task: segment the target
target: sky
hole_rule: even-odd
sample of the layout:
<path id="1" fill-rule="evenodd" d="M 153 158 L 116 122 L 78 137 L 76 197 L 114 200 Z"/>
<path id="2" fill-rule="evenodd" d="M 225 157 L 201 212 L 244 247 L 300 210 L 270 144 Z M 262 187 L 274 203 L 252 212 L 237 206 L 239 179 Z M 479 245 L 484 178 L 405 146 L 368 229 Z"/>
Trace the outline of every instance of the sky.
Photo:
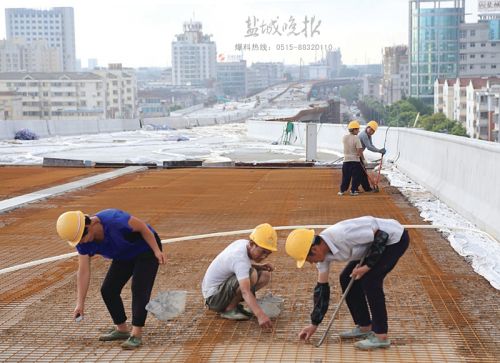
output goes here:
<path id="1" fill-rule="evenodd" d="M 235 56 L 242 56 L 249 64 L 258 61 L 273 61 L 288 64 L 306 64 L 320 60 L 327 49 L 341 48 L 343 64 L 381 63 L 382 47 L 408 43 L 408 0 L 206 0 L 48 0 L 0 0 L 0 40 L 6 37 L 4 8 L 31 8 L 44 9 L 54 7 L 73 7 L 75 16 L 76 57 L 86 66 L 89 58 L 97 58 L 99 66 L 105 66 L 109 63 L 121 63 L 127 67 L 171 67 L 171 42 L 176 39 L 174 35 L 183 33 L 183 22 L 193 20 L 202 22 L 204 33 L 211 34 L 217 45 L 217 53 L 223 55 L 227 61 Z M 474 21 L 477 10 L 477 0 L 466 0 L 467 21 Z M 259 27 L 257 32 L 251 33 L 256 20 L 257 25 L 267 25 L 268 33 Z M 307 38 L 303 32 L 305 20 L 308 22 Z M 295 22 L 297 35 L 289 34 Z M 245 44 L 258 50 L 241 50 Z M 306 50 L 296 49 L 305 45 Z M 260 50 L 266 46 L 269 50 Z"/>

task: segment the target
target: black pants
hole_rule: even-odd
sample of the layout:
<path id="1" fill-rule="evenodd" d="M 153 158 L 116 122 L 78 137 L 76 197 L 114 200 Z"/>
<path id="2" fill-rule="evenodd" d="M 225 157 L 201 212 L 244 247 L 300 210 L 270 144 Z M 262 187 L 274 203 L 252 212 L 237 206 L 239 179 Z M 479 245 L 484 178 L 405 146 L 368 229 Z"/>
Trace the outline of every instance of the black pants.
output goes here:
<path id="1" fill-rule="evenodd" d="M 101 295 L 113 320 L 114 324 L 118 325 L 126 322 L 127 318 L 122 300 L 120 295 L 123 287 L 132 276 L 132 283 L 131 287 L 132 295 L 132 326 L 144 327 L 147 315 L 147 311 L 145 308 L 150 299 L 151 293 L 159 266 L 158 261 L 152 250 L 140 254 L 131 260 L 113 260 L 101 287 Z M 161 250 L 161 240 L 155 232 L 155 238 Z"/>
<path id="2" fill-rule="evenodd" d="M 377 264 L 360 279 L 354 282 L 346 298 L 346 302 L 355 324 L 361 326 L 367 326 L 372 324 L 372 331 L 378 334 L 384 334 L 388 332 L 387 314 L 383 286 L 383 281 L 385 277 L 394 267 L 409 245 L 409 236 L 407 231 L 405 230 L 399 242 L 388 246 L 386 248 Z M 350 274 L 359 261 L 350 261 L 340 275 L 340 283 L 344 292 L 350 280 Z M 370 311 L 372 318 L 370 320 Z M 368 311 L 368 304 L 370 308 Z"/>
<path id="3" fill-rule="evenodd" d="M 362 171 L 361 166 L 359 161 L 351 161 L 347 162 L 343 162 L 342 169 L 342 180 L 340 188 L 340 191 L 343 192 L 347 191 L 349 187 L 349 184 L 351 184 L 351 192 L 357 191 L 360 184 L 360 180 Z"/>

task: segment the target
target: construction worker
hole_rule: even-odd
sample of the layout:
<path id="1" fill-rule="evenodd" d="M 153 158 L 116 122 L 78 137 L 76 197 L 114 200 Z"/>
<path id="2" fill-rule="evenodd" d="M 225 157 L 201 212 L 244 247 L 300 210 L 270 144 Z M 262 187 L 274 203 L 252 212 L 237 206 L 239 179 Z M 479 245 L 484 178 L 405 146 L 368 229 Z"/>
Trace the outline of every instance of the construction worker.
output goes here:
<path id="1" fill-rule="evenodd" d="M 116 326 L 108 333 L 100 336 L 99 341 L 110 341 L 125 340 L 121 345 L 123 349 L 136 349 L 142 344 L 142 330 L 145 324 L 147 313 L 145 307 L 149 300 L 159 265 L 165 263 L 165 257 L 162 251 L 161 240 L 153 228 L 137 218 L 121 210 L 115 209 L 105 209 L 92 216 L 85 215 L 82 211 L 69 211 L 61 214 L 57 221 L 56 229 L 61 238 L 77 249 L 78 253 L 77 292 L 77 301 L 74 313 L 74 319 L 82 319 L 85 313 L 84 305 L 90 281 L 91 263 L 91 257 L 98 254 L 112 261 L 101 288 L 101 294 L 107 308 Z M 127 318 L 120 294 L 123 287 L 132 276 L 132 328 L 130 334 L 126 322 Z"/>
<path id="2" fill-rule="evenodd" d="M 361 142 L 364 151 L 365 149 L 382 154 L 382 157 L 386 153 L 386 149 L 384 148 L 379 149 L 374 146 L 372 142 L 372 135 L 376 132 L 378 128 L 378 123 L 373 120 L 368 122 L 366 128 L 361 132 L 360 132 L 358 136 Z M 366 192 L 372 192 L 373 189 L 369 182 L 367 172 L 365 167 L 361 175 L 361 185 Z M 365 160 L 364 155 L 361 162 L 365 162 L 366 158 Z"/>
<path id="3" fill-rule="evenodd" d="M 357 348 L 365 350 L 389 347 L 387 315 L 383 285 L 384 278 L 394 267 L 409 245 L 408 232 L 396 220 L 375 218 L 371 216 L 366 216 L 342 221 L 324 230 L 317 236 L 312 229 L 296 229 L 289 234 L 286 243 L 286 253 L 297 261 L 297 267 L 302 267 L 305 262 L 316 263 L 318 274 L 317 284 L 314 290 L 314 306 L 311 316 L 311 324 L 303 329 L 299 334 L 299 339 L 308 341 L 322 321 L 328 309 L 330 293 L 328 278 L 331 261 L 347 261 L 348 263 L 340 275 L 340 283 L 343 291 L 345 291 L 351 279 L 355 279 L 346 299 L 349 310 L 356 326 L 350 330 L 339 334 L 342 339 L 353 338 L 366 338 L 354 344 Z M 364 255 L 364 262 L 360 267 L 360 261 Z"/>
<path id="4" fill-rule="evenodd" d="M 343 138 L 343 144 L 344 158 L 342 168 L 342 179 L 338 195 L 343 195 L 348 189 L 350 183 L 351 187 L 350 195 L 354 196 L 359 194 L 358 192 L 358 188 L 360 184 L 361 176 L 363 171 L 360 163 L 360 159 L 363 151 L 361 142 L 358 137 L 359 130 L 360 126 L 358 120 L 353 120 L 348 125 L 349 134 L 345 135 Z"/>
<path id="5" fill-rule="evenodd" d="M 209 309 L 220 313 L 221 317 L 233 320 L 248 320 L 253 314 L 257 317 L 259 325 L 264 329 L 272 328 L 272 324 L 269 318 L 257 303 L 255 292 L 263 287 L 270 281 L 271 273 L 274 269 L 271 264 L 256 264 L 252 262 L 260 263 L 273 252 L 277 251 L 277 233 L 270 224 L 265 223 L 257 226 L 249 236 L 249 240 L 245 239 L 236 240 L 223 250 L 212 262 L 207 270 L 202 283 L 202 294 Z M 251 312 L 244 308 L 239 302 L 246 301 Z"/>

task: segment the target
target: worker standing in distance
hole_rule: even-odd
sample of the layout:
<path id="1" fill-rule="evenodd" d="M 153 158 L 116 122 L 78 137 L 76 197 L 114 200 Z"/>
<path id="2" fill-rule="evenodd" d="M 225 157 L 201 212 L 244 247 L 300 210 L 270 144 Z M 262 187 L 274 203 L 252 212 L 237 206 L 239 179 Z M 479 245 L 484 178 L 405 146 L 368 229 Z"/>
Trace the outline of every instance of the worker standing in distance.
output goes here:
<path id="1" fill-rule="evenodd" d="M 383 219 L 369 216 L 344 220 L 324 230 L 317 236 L 312 229 L 297 229 L 291 232 L 286 241 L 286 253 L 296 260 L 298 269 L 302 267 L 305 262 L 316 263 L 318 274 L 317 284 L 314 290 L 314 306 L 311 315 L 311 324 L 301 330 L 299 339 L 308 341 L 315 332 L 322 321 L 328 309 L 330 296 L 329 275 L 331 261 L 348 261 L 340 276 L 340 284 L 344 292 L 352 279 L 356 279 L 346 297 L 346 302 L 355 324 L 353 329 L 339 334 L 342 339 L 353 338 L 366 338 L 355 343 L 355 347 L 366 350 L 389 347 L 387 315 L 383 285 L 384 278 L 395 266 L 408 247 L 409 243 L 409 235 L 400 223 L 392 219 Z M 363 265 L 359 266 L 360 260 L 365 256 Z"/>
<path id="2" fill-rule="evenodd" d="M 267 329 L 272 328 L 272 323 L 270 319 L 258 304 L 254 293 L 269 283 L 274 267 L 269 263 L 259 264 L 273 252 L 277 251 L 277 233 L 270 224 L 265 223 L 257 226 L 249 236 L 249 240 L 245 239 L 236 240 L 224 249 L 210 264 L 203 279 L 202 286 L 202 293 L 208 308 L 213 311 L 220 313 L 221 317 L 233 320 L 248 320 L 255 314 L 261 327 Z M 240 304 L 242 300 L 246 302 L 251 311 L 249 311 Z"/>
<path id="3" fill-rule="evenodd" d="M 106 209 L 92 216 L 86 215 L 80 211 L 69 211 L 61 214 L 57 221 L 56 228 L 61 239 L 66 240 L 72 247 L 76 247 L 78 255 L 77 290 L 77 303 L 74 312 L 74 319 L 83 318 L 85 301 L 90 282 L 91 268 L 91 257 L 98 254 L 112 261 L 101 288 L 101 295 L 112 318 L 115 326 L 110 332 L 99 337 L 99 341 L 109 341 L 126 340 L 120 345 L 124 349 L 135 349 L 142 345 L 142 330 L 145 324 L 147 313 L 145 306 L 149 301 L 159 265 L 165 263 L 165 257 L 162 251 L 161 240 L 153 228 L 141 220 L 121 210 L 115 209 Z M 127 319 L 120 294 L 124 286 L 132 277 L 132 328 L 130 333 L 126 323 Z"/>
<path id="4" fill-rule="evenodd" d="M 378 128 L 378 123 L 373 120 L 368 122 L 365 130 L 361 131 L 358 136 L 361 142 L 363 150 L 367 149 L 373 152 L 379 153 L 383 156 L 386 152 L 386 149 L 384 148 L 379 149 L 374 146 L 372 142 L 372 135 L 376 132 Z M 367 174 L 366 167 L 361 174 L 361 178 L 360 182 L 365 192 L 371 192 L 374 190 L 370 185 Z M 362 163 L 367 159 L 363 157 L 361 161 Z"/>
<path id="5" fill-rule="evenodd" d="M 350 195 L 353 196 L 358 195 L 358 188 L 360 184 L 363 171 L 361 164 L 361 159 L 363 155 L 363 151 L 361 142 L 358 136 L 360 126 L 358 120 L 353 120 L 348 125 L 348 129 L 349 133 L 343 137 L 343 144 L 344 158 L 342 168 L 342 179 L 338 195 L 343 195 L 349 189 L 349 185 L 351 185 L 351 190 Z"/>

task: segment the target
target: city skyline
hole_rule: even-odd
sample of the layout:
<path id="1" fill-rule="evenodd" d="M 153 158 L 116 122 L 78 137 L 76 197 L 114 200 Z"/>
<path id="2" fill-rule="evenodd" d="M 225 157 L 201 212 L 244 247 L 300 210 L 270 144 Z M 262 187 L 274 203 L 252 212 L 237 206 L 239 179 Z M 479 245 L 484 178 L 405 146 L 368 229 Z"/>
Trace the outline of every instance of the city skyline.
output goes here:
<path id="1" fill-rule="evenodd" d="M 0 39 L 5 39 L 5 8 L 32 8 L 73 7 L 75 16 L 76 56 L 85 68 L 88 58 L 96 58 L 100 66 L 105 66 L 109 63 L 120 63 L 128 67 L 171 67 L 171 43 L 177 34 L 183 33 L 183 22 L 192 20 L 202 22 L 204 34 L 210 34 L 217 45 L 217 54 L 224 54 L 228 58 L 233 55 L 243 56 L 249 64 L 260 61 L 283 62 L 287 64 L 307 64 L 321 59 L 329 49 L 340 48 L 344 64 L 381 63 L 383 47 L 408 43 L 408 0 L 382 0 L 374 4 L 368 0 L 359 0 L 354 2 L 318 0 L 310 2 L 299 0 L 206 1 L 148 0 L 123 6 L 117 0 L 110 0 L 105 2 L 68 0 L 63 2 L 51 0 L 2 0 L 0 20 Z M 475 21 L 477 10 L 477 0 L 466 2 L 467 21 Z M 308 50 L 297 50 L 305 44 Z M 293 24 L 297 27 L 292 33 Z"/>

